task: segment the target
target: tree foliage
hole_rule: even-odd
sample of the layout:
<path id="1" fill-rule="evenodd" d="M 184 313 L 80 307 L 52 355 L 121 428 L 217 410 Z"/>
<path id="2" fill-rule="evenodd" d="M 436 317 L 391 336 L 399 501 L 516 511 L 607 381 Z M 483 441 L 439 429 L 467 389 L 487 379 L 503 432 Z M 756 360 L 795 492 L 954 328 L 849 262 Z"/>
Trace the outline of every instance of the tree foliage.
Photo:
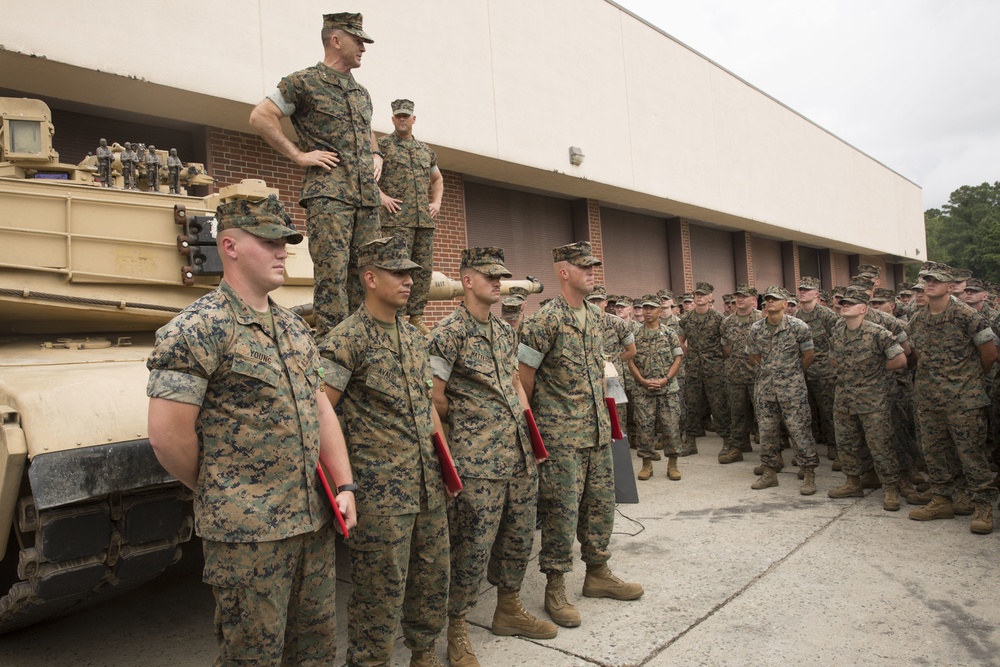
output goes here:
<path id="1" fill-rule="evenodd" d="M 932 208 L 925 211 L 925 222 L 928 257 L 930 261 L 943 262 L 953 266 L 972 270 L 975 276 L 994 282 L 1000 282 L 1000 181 L 973 186 L 963 186 L 951 193 L 949 200 L 941 209 Z M 918 267 L 914 266 L 913 274 Z"/>

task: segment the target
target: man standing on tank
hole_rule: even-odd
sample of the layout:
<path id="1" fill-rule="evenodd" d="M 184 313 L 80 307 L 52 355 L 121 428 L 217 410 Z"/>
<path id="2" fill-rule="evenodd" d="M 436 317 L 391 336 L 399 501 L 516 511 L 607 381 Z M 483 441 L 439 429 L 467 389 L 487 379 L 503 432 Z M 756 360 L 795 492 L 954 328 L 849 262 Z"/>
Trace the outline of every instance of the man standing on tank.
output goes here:
<path id="1" fill-rule="evenodd" d="M 310 252 L 314 265 L 314 306 L 318 340 L 361 304 L 364 296 L 351 250 L 380 236 L 378 211 L 379 197 L 376 181 L 381 173 L 383 159 L 371 127 L 372 105 L 368 91 L 355 80 L 350 71 L 359 67 L 367 45 L 374 42 L 363 30 L 361 13 L 324 14 L 322 36 L 325 58 L 314 66 L 285 76 L 276 87 L 251 113 L 250 124 L 277 151 L 305 169 L 299 204 L 306 208 Z M 284 135 L 279 122 L 283 116 L 289 116 L 298 137 L 298 147 Z"/>
<path id="2" fill-rule="evenodd" d="M 274 303 L 267 294 L 284 284 L 285 244 L 302 240 L 275 197 L 257 201 L 239 200 L 218 206 L 218 249 L 226 275 L 218 288 L 193 303 L 157 332 L 157 343 L 148 360 L 149 438 L 160 465 L 193 491 L 196 532 L 202 538 L 205 561 L 203 580 L 212 586 L 216 602 L 215 631 L 220 653 L 216 664 L 296 665 L 330 665 L 336 656 L 335 583 L 331 513 L 320 487 L 315 465 L 320 459 L 340 486 L 336 500 L 350 529 L 355 524 L 354 483 L 339 422 L 323 390 L 322 363 L 309 329 L 298 316 Z"/>

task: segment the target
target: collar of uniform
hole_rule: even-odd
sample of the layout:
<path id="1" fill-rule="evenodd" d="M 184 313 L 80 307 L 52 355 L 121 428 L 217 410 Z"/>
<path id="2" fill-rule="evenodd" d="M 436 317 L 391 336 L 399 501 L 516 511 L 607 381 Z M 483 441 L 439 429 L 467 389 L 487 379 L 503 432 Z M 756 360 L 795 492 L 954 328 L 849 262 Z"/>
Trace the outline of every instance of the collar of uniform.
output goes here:
<path id="1" fill-rule="evenodd" d="M 562 311 L 561 315 L 564 323 L 568 324 L 579 331 L 584 332 L 586 327 L 581 327 L 575 315 L 573 310 L 564 296 L 561 294 L 555 297 L 554 302 L 558 304 Z M 593 306 L 584 299 L 584 309 L 588 310 L 592 308 L 597 311 L 596 306 Z"/>
<path id="2" fill-rule="evenodd" d="M 467 335 L 474 336 L 479 336 L 488 340 L 479 325 L 479 321 L 473 315 L 464 302 L 460 303 L 461 312 L 466 329 Z M 495 316 L 490 312 L 487 321 L 492 327 Z"/>
<path id="3" fill-rule="evenodd" d="M 247 305 L 231 286 L 224 279 L 220 281 L 219 288 L 233 307 L 238 322 L 242 325 L 247 326 L 253 323 L 257 323 L 263 327 L 266 332 L 268 330 L 255 310 Z M 276 329 L 284 330 L 286 328 L 284 318 L 273 307 L 273 302 L 268 296 L 268 304 L 274 320 Z"/>
<path id="4" fill-rule="evenodd" d="M 396 353 L 396 350 L 392 344 L 392 341 L 379 324 L 363 302 L 356 312 L 369 331 L 369 340 L 372 347 L 384 348 Z M 403 324 L 397 311 L 395 319 L 402 346 L 405 333 Z"/>
<path id="5" fill-rule="evenodd" d="M 337 71 L 320 61 L 316 66 L 321 78 L 328 83 L 339 87 L 346 90 L 355 89 L 357 85 L 352 73 L 344 73 Z"/>

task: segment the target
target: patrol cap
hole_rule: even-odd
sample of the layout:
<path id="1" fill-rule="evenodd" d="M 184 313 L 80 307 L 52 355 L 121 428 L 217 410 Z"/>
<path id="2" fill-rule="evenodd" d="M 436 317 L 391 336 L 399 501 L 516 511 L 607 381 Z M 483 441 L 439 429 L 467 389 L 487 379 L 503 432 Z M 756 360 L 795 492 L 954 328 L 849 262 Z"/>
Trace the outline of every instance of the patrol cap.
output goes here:
<path id="1" fill-rule="evenodd" d="M 586 241 L 578 242 L 557 247 L 552 250 L 553 262 L 567 261 L 574 265 L 581 267 L 595 266 L 599 266 L 603 263 L 592 254 L 592 247 L 590 243 Z"/>
<path id="2" fill-rule="evenodd" d="M 838 298 L 843 296 L 846 292 L 847 286 L 835 286 L 832 291 L 833 297 Z"/>
<path id="3" fill-rule="evenodd" d="M 734 292 L 734 296 L 745 296 L 756 297 L 758 294 L 756 288 L 748 284 L 739 284 Z"/>
<path id="4" fill-rule="evenodd" d="M 327 14 L 323 15 L 323 29 L 341 29 L 348 33 L 356 36 L 366 43 L 374 43 L 374 41 L 363 29 L 363 16 L 359 13 L 346 13 L 341 13 Z"/>
<path id="5" fill-rule="evenodd" d="M 955 282 L 955 270 L 946 264 L 937 262 L 924 262 L 922 265 L 917 278 L 921 278 L 928 276 L 940 282 Z"/>
<path id="6" fill-rule="evenodd" d="M 239 228 L 260 238 L 271 239 L 286 238 L 290 244 L 299 244 L 304 236 L 295 229 L 280 200 L 273 194 L 265 198 L 256 200 L 246 199 L 238 199 L 220 204 L 216 210 L 217 231 Z"/>
<path id="7" fill-rule="evenodd" d="M 968 279 L 966 284 L 965 291 L 987 291 L 987 287 L 985 281 L 980 278 L 973 277 Z"/>
<path id="8" fill-rule="evenodd" d="M 518 298 L 523 302 L 527 297 L 530 291 L 526 288 L 518 286 L 512 286 L 508 288 L 508 296 L 514 298 Z"/>
<path id="9" fill-rule="evenodd" d="M 714 286 L 709 283 L 705 282 L 697 282 L 694 289 L 693 294 L 712 294 L 714 291 Z"/>
<path id="10" fill-rule="evenodd" d="M 616 298 L 615 305 L 617 306 L 628 307 L 632 307 L 632 299 L 626 295 L 621 295 Z"/>
<path id="11" fill-rule="evenodd" d="M 724 304 L 729 304 L 733 303 L 735 299 L 735 295 L 733 294 L 726 294 L 722 297 Z"/>
<path id="12" fill-rule="evenodd" d="M 673 300 L 675 298 L 671 290 L 665 289 L 660 289 L 656 294 L 661 300 L 665 299 L 669 299 Z"/>
<path id="13" fill-rule="evenodd" d="M 460 268 L 471 268 L 489 277 L 511 277 L 512 273 L 504 266 L 504 249 L 496 247 L 474 247 L 462 249 Z"/>
<path id="14" fill-rule="evenodd" d="M 874 283 L 870 277 L 866 275 L 859 275 L 851 278 L 849 285 L 860 287 L 867 290 L 871 290 L 874 286 Z"/>
<path id="15" fill-rule="evenodd" d="M 902 296 L 903 295 L 912 295 L 913 293 L 912 284 L 905 282 L 897 284 L 897 294 Z"/>
<path id="16" fill-rule="evenodd" d="M 661 308 L 661 299 L 655 294 L 645 294 L 641 299 L 641 305 L 645 307 L 646 306 L 657 308 Z"/>
<path id="17" fill-rule="evenodd" d="M 414 102 L 408 99 L 402 98 L 394 100 L 391 104 L 392 114 L 395 115 L 414 115 Z"/>
<path id="18" fill-rule="evenodd" d="M 798 303 L 797 296 L 792 292 L 788 292 L 788 296 L 786 300 L 787 302 L 791 304 L 798 305 Z"/>
<path id="19" fill-rule="evenodd" d="M 595 285 L 593 291 L 585 298 L 589 301 L 602 301 L 608 299 L 604 285 Z"/>
<path id="20" fill-rule="evenodd" d="M 819 279 L 812 277 L 805 276 L 801 277 L 798 283 L 798 289 L 807 290 L 819 289 L 820 283 Z"/>
<path id="21" fill-rule="evenodd" d="M 782 287 L 778 285 L 772 285 L 767 288 L 764 294 L 765 299 L 769 297 L 776 299 L 788 301 L 789 297 L 789 293 Z"/>
<path id="22" fill-rule="evenodd" d="M 832 298 L 830 292 L 824 291 L 826 290 L 821 290 L 819 293 L 820 300 L 830 304 Z"/>
<path id="23" fill-rule="evenodd" d="M 881 268 L 875 265 L 867 264 L 862 264 L 858 266 L 858 275 L 863 275 L 874 279 L 880 277 L 881 273 Z"/>
<path id="24" fill-rule="evenodd" d="M 521 312 L 524 302 L 520 298 L 514 297 L 506 297 L 501 302 L 501 310 L 503 315 L 515 315 Z"/>
<path id="25" fill-rule="evenodd" d="M 376 239 L 357 247 L 355 251 L 357 267 L 373 266 L 392 271 L 418 269 L 422 267 L 410 259 L 405 240 L 401 237 L 393 236 Z"/>
<path id="26" fill-rule="evenodd" d="M 876 288 L 869 300 L 871 302 L 880 302 L 893 301 L 895 298 L 895 291 L 883 288 Z"/>
<path id="27" fill-rule="evenodd" d="M 849 286 L 841 297 L 841 302 L 856 303 L 867 305 L 870 300 L 867 291 L 861 287 Z"/>
<path id="28" fill-rule="evenodd" d="M 925 283 L 922 278 L 918 278 L 918 280 L 913 286 L 913 291 L 916 292 L 918 291 L 923 292 L 925 289 Z"/>
<path id="29" fill-rule="evenodd" d="M 689 302 L 689 301 L 693 302 L 694 300 L 694 295 L 691 293 L 684 293 L 681 298 L 682 302 Z"/>
<path id="30" fill-rule="evenodd" d="M 972 278 L 972 271 L 967 269 L 953 268 L 953 273 L 954 277 L 952 282 L 957 282 L 955 283 L 966 281 Z"/>
<path id="31" fill-rule="evenodd" d="M 640 298 L 634 298 L 631 302 L 632 307 L 642 307 L 644 301 Z"/>

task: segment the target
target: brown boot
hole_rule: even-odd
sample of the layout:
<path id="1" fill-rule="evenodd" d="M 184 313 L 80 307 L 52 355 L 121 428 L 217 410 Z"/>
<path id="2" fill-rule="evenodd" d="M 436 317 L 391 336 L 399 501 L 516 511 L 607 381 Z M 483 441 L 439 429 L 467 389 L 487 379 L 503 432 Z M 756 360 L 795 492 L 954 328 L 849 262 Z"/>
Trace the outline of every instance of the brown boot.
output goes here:
<path id="1" fill-rule="evenodd" d="M 929 492 L 915 492 L 905 497 L 909 505 L 927 505 L 933 499 L 933 495 Z"/>
<path id="2" fill-rule="evenodd" d="M 930 502 L 925 506 L 910 510 L 909 514 L 909 518 L 913 520 L 926 521 L 940 519 L 950 519 L 954 518 L 954 514 L 951 499 L 946 496 L 934 495 Z"/>
<path id="3" fill-rule="evenodd" d="M 643 464 L 641 469 L 637 476 L 638 480 L 643 481 L 650 479 L 652 477 L 653 473 L 652 459 L 647 458 L 643 460 Z"/>
<path id="4" fill-rule="evenodd" d="M 975 503 L 974 515 L 970 525 L 971 532 L 977 534 L 990 534 L 993 529 L 993 509 L 991 504 L 987 503 Z"/>
<path id="5" fill-rule="evenodd" d="M 685 434 L 682 439 L 682 445 L 678 456 L 690 456 L 698 453 L 696 442 L 696 438 L 687 434 Z"/>
<path id="6" fill-rule="evenodd" d="M 681 478 L 681 474 L 678 468 L 677 456 L 668 456 L 668 464 L 667 475 L 669 480 L 674 481 L 679 481 Z"/>
<path id="7" fill-rule="evenodd" d="M 627 601 L 639 599 L 644 593 L 643 587 L 639 583 L 626 582 L 616 577 L 606 563 L 596 566 L 587 565 L 587 572 L 583 588 L 584 597 L 599 598 L 604 597 Z"/>
<path id="8" fill-rule="evenodd" d="M 480 664 L 472 649 L 469 639 L 465 619 L 449 615 L 449 622 L 447 634 L 447 656 L 452 667 L 479 667 Z M 411 665 L 415 664 L 411 659 Z"/>
<path id="9" fill-rule="evenodd" d="M 778 482 L 774 468 L 764 467 L 762 473 L 758 480 L 754 482 L 751 486 L 752 489 L 757 490 L 778 486 Z"/>
<path id="10" fill-rule="evenodd" d="M 844 484 L 838 487 L 833 488 L 828 491 L 828 497 L 833 498 L 864 497 L 864 493 L 859 476 L 848 475 Z"/>
<path id="11" fill-rule="evenodd" d="M 430 329 L 424 324 L 422 315 L 412 315 L 409 319 L 409 323 L 420 331 L 424 335 L 430 334 Z"/>
<path id="12" fill-rule="evenodd" d="M 838 457 L 834 459 L 831 465 L 831 470 L 838 472 L 842 471 L 842 463 L 838 456 Z"/>
<path id="13" fill-rule="evenodd" d="M 905 472 L 901 472 L 900 480 L 897 483 L 897 487 L 899 494 L 909 502 L 909 496 L 918 493 L 907 476 L 906 477 Z"/>
<path id="14" fill-rule="evenodd" d="M 567 600 L 564 577 L 562 573 L 548 573 L 545 593 L 544 608 L 556 624 L 565 627 L 576 627 L 580 625 L 582 620 L 580 614 L 572 604 Z"/>
<path id="15" fill-rule="evenodd" d="M 779 460 L 777 466 L 773 469 L 776 473 L 782 471 L 785 465 L 783 460 L 783 456 L 779 453 Z M 758 476 L 764 474 L 765 466 L 762 464 L 754 468 L 753 473 Z"/>
<path id="16" fill-rule="evenodd" d="M 735 462 L 743 461 L 744 459 L 742 450 L 737 447 L 729 449 L 723 449 L 718 456 L 718 462 L 721 464 L 727 464 Z"/>
<path id="17" fill-rule="evenodd" d="M 875 489 L 880 488 L 882 484 L 875 470 L 871 469 L 863 473 L 860 477 L 862 488 L 867 489 Z"/>
<path id="18" fill-rule="evenodd" d="M 410 667 L 444 667 L 438 659 L 434 649 L 424 649 L 422 650 L 413 650 L 411 654 Z M 479 665 L 478 661 L 471 663 L 460 663 L 464 665 Z M 453 662 L 452 665 L 459 664 Z"/>
<path id="19" fill-rule="evenodd" d="M 900 508 L 900 504 L 897 484 L 888 484 L 883 486 L 883 509 L 886 511 L 898 511 Z"/>
<path id="20" fill-rule="evenodd" d="M 804 474 L 803 483 L 800 487 L 799 491 L 801 495 L 812 495 L 816 493 L 817 489 L 815 482 L 815 468 L 811 466 L 802 468 Z"/>
<path id="21" fill-rule="evenodd" d="M 955 495 L 952 504 L 954 514 L 964 516 L 973 514 L 975 508 L 971 499 L 965 491 L 958 491 Z"/>
<path id="22" fill-rule="evenodd" d="M 525 610 L 519 598 L 518 592 L 503 592 L 498 589 L 497 598 L 497 604 L 491 628 L 493 634 L 500 636 L 521 636 L 533 639 L 550 639 L 557 636 L 557 627 L 552 623 L 538 619 Z"/>

